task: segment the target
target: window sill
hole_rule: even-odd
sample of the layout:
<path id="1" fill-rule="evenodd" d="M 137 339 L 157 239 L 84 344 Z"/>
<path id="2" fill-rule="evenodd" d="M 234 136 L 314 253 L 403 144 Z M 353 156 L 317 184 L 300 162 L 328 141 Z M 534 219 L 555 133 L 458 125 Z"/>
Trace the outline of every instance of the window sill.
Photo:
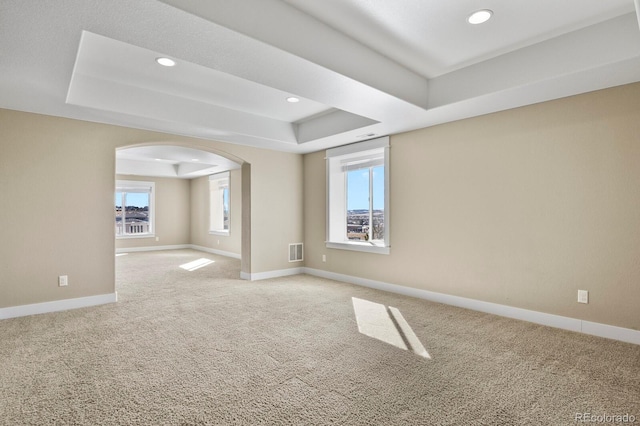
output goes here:
<path id="1" fill-rule="evenodd" d="M 150 238 L 154 238 L 155 236 L 155 234 L 137 234 L 135 235 L 124 235 L 116 236 L 116 239 L 135 239 Z"/>
<path id="2" fill-rule="evenodd" d="M 388 255 L 390 252 L 390 247 L 380 245 L 376 245 L 372 243 L 364 242 L 346 242 L 342 243 L 336 242 L 326 242 L 326 247 L 328 248 L 345 250 L 356 251 Z"/>
<path id="3" fill-rule="evenodd" d="M 230 235 L 229 231 L 209 231 L 209 234 L 214 235 L 224 236 L 228 236 Z"/>

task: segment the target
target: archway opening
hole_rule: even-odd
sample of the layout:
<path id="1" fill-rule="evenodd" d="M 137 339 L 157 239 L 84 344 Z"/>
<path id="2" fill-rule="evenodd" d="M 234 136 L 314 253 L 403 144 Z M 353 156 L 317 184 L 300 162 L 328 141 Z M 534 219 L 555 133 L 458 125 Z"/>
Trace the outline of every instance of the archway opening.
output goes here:
<path id="1" fill-rule="evenodd" d="M 251 273 L 251 199 L 250 195 L 251 169 L 250 164 L 239 157 L 200 144 L 168 141 L 136 144 L 119 147 L 115 154 L 116 160 L 114 202 L 116 255 L 134 251 L 148 251 L 189 248 L 240 259 L 239 279 Z"/>

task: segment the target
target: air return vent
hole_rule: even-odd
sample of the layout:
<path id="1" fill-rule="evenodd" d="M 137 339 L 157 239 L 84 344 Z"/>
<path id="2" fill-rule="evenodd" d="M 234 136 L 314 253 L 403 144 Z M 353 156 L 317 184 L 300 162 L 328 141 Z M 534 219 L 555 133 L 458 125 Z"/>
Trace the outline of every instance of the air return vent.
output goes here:
<path id="1" fill-rule="evenodd" d="M 303 243 L 292 243 L 294 244 L 289 244 L 289 262 L 303 261 Z"/>

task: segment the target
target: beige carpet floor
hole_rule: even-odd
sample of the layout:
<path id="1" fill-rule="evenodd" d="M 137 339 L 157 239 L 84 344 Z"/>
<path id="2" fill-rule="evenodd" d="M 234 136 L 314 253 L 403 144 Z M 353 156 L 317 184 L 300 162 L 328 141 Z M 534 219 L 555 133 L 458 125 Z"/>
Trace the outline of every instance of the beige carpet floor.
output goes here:
<path id="1" fill-rule="evenodd" d="M 119 303 L 90 308 L 0 321 L 0 425 L 99 425 L 106 424 L 178 425 L 220 424 L 225 425 L 574 425 L 576 413 L 635 415 L 640 424 L 640 346 L 564 331 L 309 276 L 296 276 L 256 282 L 238 280 L 240 261 L 190 250 L 127 254 L 116 258 Z M 398 309 L 430 356 L 430 360 L 358 332 L 352 297 Z M 192 272 L 179 267 L 202 258 L 215 261 Z"/>

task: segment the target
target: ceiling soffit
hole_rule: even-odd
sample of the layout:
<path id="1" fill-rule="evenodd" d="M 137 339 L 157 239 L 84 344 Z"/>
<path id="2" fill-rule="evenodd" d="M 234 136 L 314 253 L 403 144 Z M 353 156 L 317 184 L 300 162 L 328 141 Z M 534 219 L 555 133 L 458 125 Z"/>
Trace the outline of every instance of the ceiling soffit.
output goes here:
<path id="1" fill-rule="evenodd" d="M 528 38 L 501 45 L 494 51 L 484 51 L 474 57 L 457 57 L 460 64 L 450 63 L 429 79 L 359 41 L 308 13 L 312 3 L 304 1 L 250 0 L 230 4 L 221 0 L 213 0 L 204 4 L 196 0 L 161 0 L 166 3 L 249 38 L 246 42 L 258 40 L 269 45 L 268 50 L 262 49 L 267 67 L 273 66 L 285 58 L 302 75 L 283 83 L 267 70 L 259 78 L 268 85 L 335 108 L 335 113 L 321 114 L 318 119 L 294 123 L 294 143 L 306 149 L 317 149 L 356 141 L 364 136 L 389 134 L 599 89 L 640 80 L 640 72 L 632 64 L 640 57 L 640 35 L 636 13 L 628 1 L 618 0 L 599 17 L 579 15 L 566 25 L 546 26 L 540 34 L 528 33 Z"/>
<path id="2" fill-rule="evenodd" d="M 204 151 L 185 147 L 168 145 L 153 145 L 118 149 L 116 153 L 116 173 L 122 175 L 133 175 L 190 179 L 240 168 L 240 164 L 219 155 Z"/>
<path id="3" fill-rule="evenodd" d="M 292 152 L 311 152 L 371 137 L 402 132 L 441 123 L 627 83 L 640 81 L 640 31 L 631 0 L 611 0 L 616 6 L 600 18 L 588 17 L 506 47 L 450 64 L 430 74 L 399 57 L 395 58 L 358 35 L 339 30 L 341 23 L 318 14 L 310 0 L 244 0 L 240 2 L 181 0 L 140 0 L 134 8 L 125 0 L 114 0 L 107 6 L 99 0 L 73 0 L 59 4 L 7 0 L 0 15 L 0 56 L 12 59 L 1 63 L 3 77 L 0 81 L 0 107 L 100 122 Z M 152 61 L 158 56 L 167 56 L 179 61 L 173 69 L 162 69 Z M 397 0 L 397 13 L 405 6 L 419 3 L 415 0 Z M 293 95 L 301 100 L 298 104 L 287 104 L 282 99 Z M 478 27 L 476 37 L 499 27 Z M 367 7 L 381 7 L 381 0 L 372 0 Z M 352 9 L 357 1 L 341 0 Z M 326 0 L 333 9 L 342 2 Z M 420 0 L 422 4 L 445 4 L 428 0 Z M 589 0 L 579 4 L 604 4 Z"/>
<path id="4" fill-rule="evenodd" d="M 289 93 L 218 71 L 178 59 L 175 66 L 163 67 L 155 61 L 162 54 L 85 31 L 82 35 L 66 101 L 69 104 L 128 115 L 134 117 L 150 118 L 202 127 L 208 126 L 229 133 L 293 144 L 313 139 L 319 134 L 326 136 L 376 123 L 376 121 L 296 96 L 297 102 L 288 103 Z M 320 127 L 312 124 L 316 117 L 322 117 L 323 133 L 312 130 Z M 296 136 L 300 130 L 302 138 Z"/>

